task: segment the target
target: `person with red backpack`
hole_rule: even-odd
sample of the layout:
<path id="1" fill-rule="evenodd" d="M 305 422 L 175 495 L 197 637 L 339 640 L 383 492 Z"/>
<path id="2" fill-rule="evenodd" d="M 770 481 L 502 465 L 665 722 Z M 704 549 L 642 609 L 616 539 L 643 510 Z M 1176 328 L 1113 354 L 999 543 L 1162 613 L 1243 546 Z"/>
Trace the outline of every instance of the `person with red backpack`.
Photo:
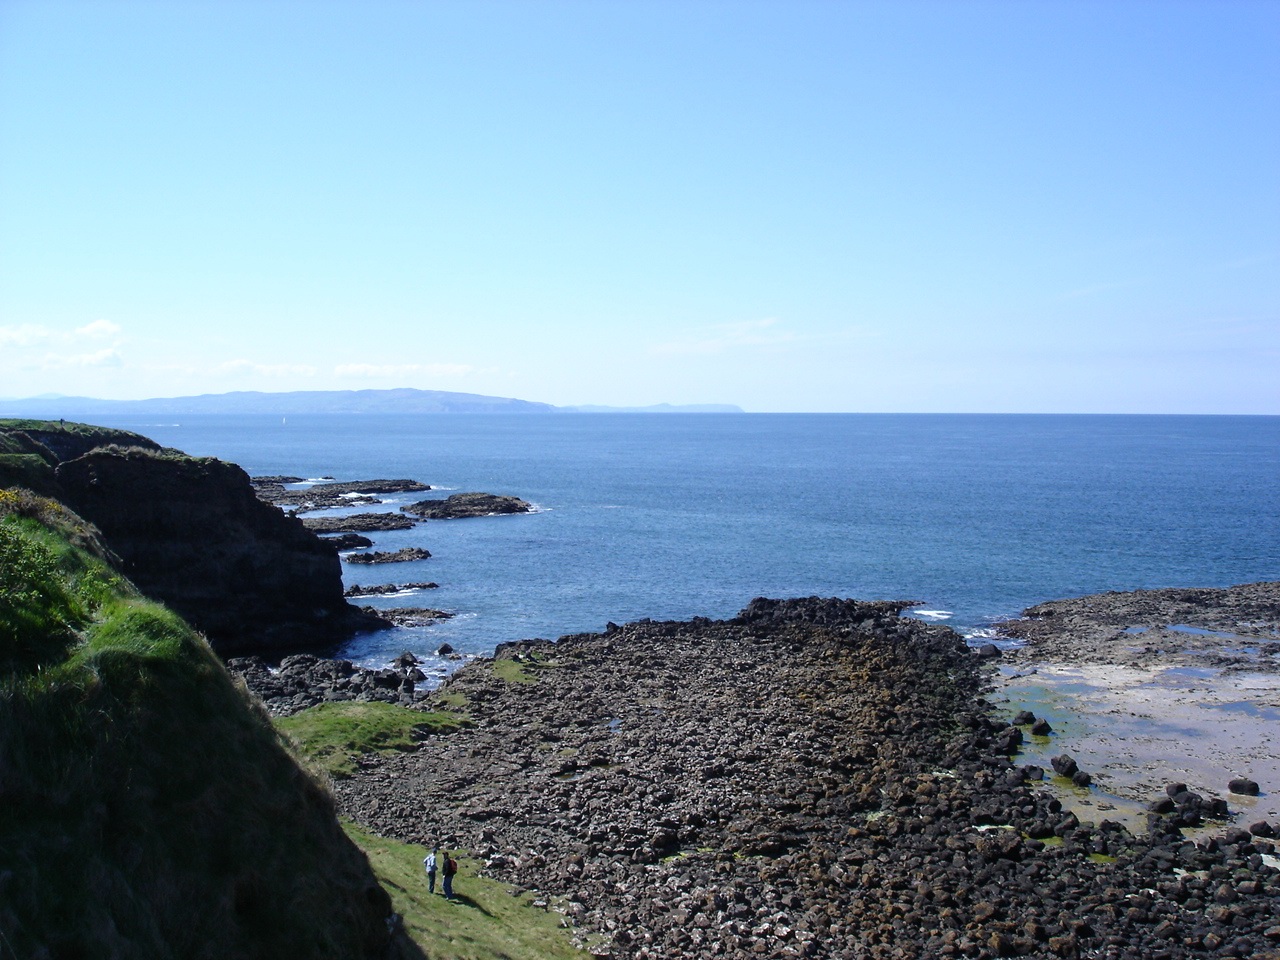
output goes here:
<path id="1" fill-rule="evenodd" d="M 453 900 L 453 891 L 452 889 L 453 879 L 458 869 L 457 861 L 450 855 L 448 851 L 444 851 L 442 875 L 443 875 L 443 889 L 444 895 L 448 900 Z"/>

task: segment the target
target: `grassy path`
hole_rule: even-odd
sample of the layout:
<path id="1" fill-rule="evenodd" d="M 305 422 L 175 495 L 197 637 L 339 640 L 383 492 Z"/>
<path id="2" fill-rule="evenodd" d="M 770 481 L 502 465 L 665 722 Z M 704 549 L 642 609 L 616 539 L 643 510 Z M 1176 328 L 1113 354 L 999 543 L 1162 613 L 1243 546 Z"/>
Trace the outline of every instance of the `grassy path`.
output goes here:
<path id="1" fill-rule="evenodd" d="M 569 931 L 561 926 L 558 912 L 532 906 L 530 896 L 513 896 L 506 885 L 476 876 L 475 863 L 460 857 L 460 868 L 454 884 L 455 901 L 444 899 L 438 882 L 436 894 L 429 894 L 422 862 L 427 852 L 422 846 L 406 844 L 376 836 L 348 821 L 344 826 L 349 837 L 366 853 L 380 882 L 392 898 L 395 910 L 403 917 L 407 933 L 432 960 L 552 960 L 585 956 L 571 945 Z"/>

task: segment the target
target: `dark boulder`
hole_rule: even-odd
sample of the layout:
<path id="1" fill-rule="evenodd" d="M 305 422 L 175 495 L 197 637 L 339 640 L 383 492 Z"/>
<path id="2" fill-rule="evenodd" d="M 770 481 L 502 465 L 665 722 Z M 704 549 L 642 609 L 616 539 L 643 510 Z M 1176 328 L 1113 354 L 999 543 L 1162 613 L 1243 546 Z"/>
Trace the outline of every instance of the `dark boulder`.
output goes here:
<path id="1" fill-rule="evenodd" d="M 1260 787 L 1258 783 L 1251 779 L 1243 777 L 1240 777 L 1231 779 L 1228 785 L 1229 791 L 1238 795 L 1257 796 L 1260 792 Z"/>
<path id="2" fill-rule="evenodd" d="M 1063 754 L 1051 759 L 1051 764 L 1056 773 L 1062 776 L 1069 778 L 1073 777 L 1079 770 L 1077 762 L 1069 755 Z"/>

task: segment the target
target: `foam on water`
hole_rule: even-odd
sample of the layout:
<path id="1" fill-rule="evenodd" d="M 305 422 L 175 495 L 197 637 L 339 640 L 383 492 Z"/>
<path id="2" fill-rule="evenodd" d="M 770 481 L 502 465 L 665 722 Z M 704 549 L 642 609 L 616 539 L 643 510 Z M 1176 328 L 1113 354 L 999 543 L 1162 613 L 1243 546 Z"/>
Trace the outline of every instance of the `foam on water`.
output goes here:
<path id="1" fill-rule="evenodd" d="M 912 609 L 905 612 L 911 616 L 929 620 L 940 621 L 951 619 L 954 615 L 952 611 L 939 610 Z"/>

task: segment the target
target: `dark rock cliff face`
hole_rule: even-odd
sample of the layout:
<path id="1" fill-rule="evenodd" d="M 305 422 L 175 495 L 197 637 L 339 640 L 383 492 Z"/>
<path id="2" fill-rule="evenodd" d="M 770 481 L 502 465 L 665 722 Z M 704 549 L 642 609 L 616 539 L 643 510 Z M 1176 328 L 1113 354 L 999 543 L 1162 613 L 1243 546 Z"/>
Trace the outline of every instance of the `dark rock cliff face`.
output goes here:
<path id="1" fill-rule="evenodd" d="M 96 449 L 57 464 L 56 477 L 61 496 L 72 508 L 98 526 L 111 548 L 123 559 L 125 572 L 142 591 L 168 605 L 208 636 L 216 651 L 225 656 L 245 652 L 281 652 L 332 645 L 373 622 L 343 598 L 340 561 L 335 550 L 278 509 L 257 500 L 247 475 L 237 466 L 216 460 L 160 455 L 137 447 L 130 449 Z"/>

